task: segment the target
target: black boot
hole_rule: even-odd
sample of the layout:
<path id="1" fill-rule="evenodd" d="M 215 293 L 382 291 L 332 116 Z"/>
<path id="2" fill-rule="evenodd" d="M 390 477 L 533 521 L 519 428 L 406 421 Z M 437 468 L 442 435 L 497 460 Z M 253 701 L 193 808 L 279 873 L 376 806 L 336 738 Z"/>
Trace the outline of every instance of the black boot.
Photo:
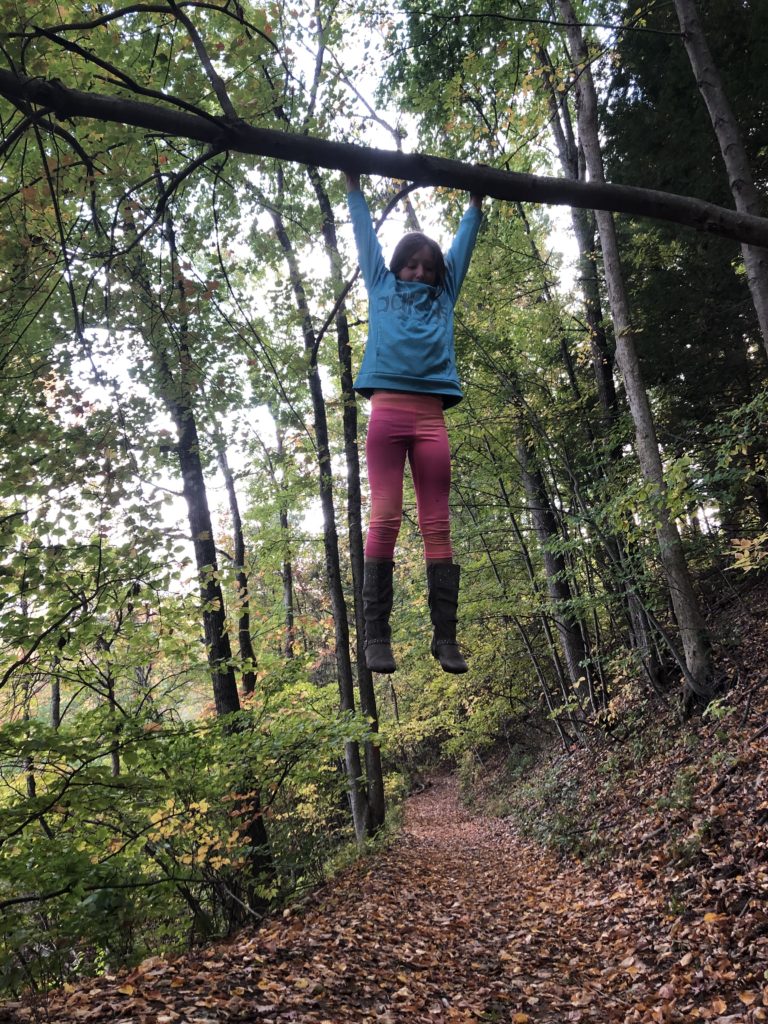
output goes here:
<path id="1" fill-rule="evenodd" d="M 450 673 L 459 674 L 467 672 L 468 667 L 456 641 L 457 612 L 460 570 L 459 565 L 444 563 L 428 564 L 427 571 L 430 615 L 434 628 L 431 650 L 432 655 L 439 661 L 443 670 Z"/>
<path id="2" fill-rule="evenodd" d="M 389 621 L 393 603 L 393 573 L 394 563 L 390 561 L 365 560 L 363 591 L 365 630 L 365 658 L 367 667 L 374 672 L 390 674 L 397 670 L 391 647 L 391 632 Z"/>

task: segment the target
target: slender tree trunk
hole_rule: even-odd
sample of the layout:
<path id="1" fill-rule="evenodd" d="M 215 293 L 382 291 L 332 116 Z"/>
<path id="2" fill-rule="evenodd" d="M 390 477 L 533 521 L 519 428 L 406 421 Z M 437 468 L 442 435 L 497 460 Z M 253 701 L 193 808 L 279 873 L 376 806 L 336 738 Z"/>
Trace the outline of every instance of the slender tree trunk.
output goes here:
<path id="1" fill-rule="evenodd" d="M 62 633 L 57 642 L 57 652 L 54 656 L 51 668 L 50 701 L 50 722 L 51 726 L 54 730 L 58 730 L 61 724 L 61 683 L 59 671 L 61 662 L 61 657 L 67 641 L 66 635 Z"/>
<path id="2" fill-rule="evenodd" d="M 295 619 L 293 569 L 291 553 L 291 538 L 288 506 L 283 499 L 285 484 L 284 477 L 278 484 L 280 492 L 279 524 L 282 550 L 281 571 L 285 625 L 284 654 L 287 659 L 293 659 L 295 651 Z M 274 410 L 270 409 L 275 425 L 277 444 L 277 460 L 279 465 L 283 464 L 285 459 L 283 433 Z"/>
<path id="3" fill-rule="evenodd" d="M 189 345 L 183 275 L 180 270 L 172 221 L 166 216 L 165 235 L 171 256 L 172 279 L 178 292 L 181 315 L 175 338 L 178 364 L 172 369 L 165 340 L 150 333 L 148 340 L 157 371 L 159 393 L 176 427 L 178 442 L 176 448 L 198 575 L 204 636 L 217 716 L 223 717 L 241 710 L 232 660 L 232 651 L 226 626 L 225 605 L 219 579 L 213 527 L 209 507 L 193 398 L 195 369 Z M 274 866 L 261 808 L 258 782 L 251 777 L 248 766 L 243 767 L 243 786 L 251 792 L 232 808 L 243 820 L 249 844 L 247 895 L 253 910 L 265 910 L 268 903 L 255 891 L 255 881 L 263 876 L 274 877 Z M 137 274 L 152 321 L 157 299 L 142 265 Z M 228 908 L 232 925 L 242 920 L 242 910 L 234 899 Z M 172 331 L 174 326 L 168 322 L 165 329 Z"/>
<path id="4" fill-rule="evenodd" d="M 558 631 L 572 689 L 581 701 L 589 698 L 584 684 L 587 653 L 579 623 L 572 613 L 572 597 L 565 561 L 562 555 L 552 550 L 553 543 L 559 540 L 561 535 L 548 497 L 542 475 L 535 467 L 532 454 L 524 442 L 517 441 L 517 457 L 529 511 L 543 560 L 553 617 Z"/>
<path id="5" fill-rule="evenodd" d="M 378 732 L 378 714 L 372 674 L 366 665 L 364 651 L 364 624 L 362 595 L 364 564 L 364 550 L 362 530 L 361 491 L 356 398 L 354 393 L 349 328 L 345 304 L 341 304 L 335 318 L 343 409 L 344 441 L 346 464 L 348 530 L 353 586 L 353 598 L 356 633 L 356 656 L 361 709 L 370 723 L 372 733 Z M 334 293 L 339 295 L 344 286 L 333 211 L 327 193 L 317 170 L 310 167 L 309 176 L 314 188 L 323 218 L 323 235 L 331 269 L 331 281 Z M 370 814 L 369 827 L 374 832 L 383 825 L 385 816 L 384 786 L 379 744 L 372 738 L 365 743 L 366 776 Z"/>
<path id="6" fill-rule="evenodd" d="M 346 603 L 343 593 L 333 493 L 333 480 L 326 410 L 319 369 L 315 361 L 310 361 L 308 379 L 313 411 L 313 426 L 318 459 L 320 496 L 323 518 L 323 533 L 327 578 L 335 632 L 336 656 L 341 710 L 353 712 L 355 707 L 354 685 L 349 648 L 350 643 Z M 349 740 L 345 745 L 345 763 L 353 822 L 358 843 L 361 843 L 370 830 L 370 813 L 367 794 L 363 786 L 363 771 L 358 742 Z M 297 308 L 301 318 L 305 351 L 311 355 L 316 351 L 316 337 L 297 260 L 280 214 L 273 209 L 272 216 L 276 234 L 286 259 Z"/>
<path id="7" fill-rule="evenodd" d="M 238 711 L 240 707 L 229 636 L 227 632 L 224 599 L 219 580 L 217 555 L 203 469 L 200 457 L 200 442 L 194 412 L 184 394 L 184 390 L 171 376 L 166 354 L 156 341 L 154 346 L 164 380 L 162 395 L 177 430 L 178 442 L 176 450 L 182 477 L 183 489 L 199 581 L 201 607 L 205 642 L 217 714 L 221 716 Z M 191 362 L 183 332 L 177 340 L 183 363 Z"/>
<path id="8" fill-rule="evenodd" d="M 537 581 L 532 559 L 527 547 L 523 533 L 513 511 L 512 504 L 502 478 L 498 477 L 499 494 L 506 509 L 510 522 L 521 552 L 532 592 L 538 598 L 540 594 L 540 589 Z M 568 705 L 571 695 L 557 650 L 553 634 L 546 614 L 542 611 L 541 616 L 542 630 L 547 641 L 554 676 L 559 686 L 564 705 Z M 583 737 L 578 720 L 569 709 L 567 715 L 576 735 L 583 741 Z M 486 446 L 493 464 L 498 463 L 486 438 Z"/>
<path id="9" fill-rule="evenodd" d="M 565 559 L 562 555 L 552 550 L 553 544 L 564 537 L 554 514 L 542 473 L 536 464 L 535 456 L 525 438 L 525 425 L 521 415 L 522 400 L 516 373 L 512 370 L 506 374 L 506 380 L 518 410 L 516 428 L 517 435 L 516 452 L 528 508 L 541 552 L 552 610 L 567 668 L 571 689 L 581 703 L 589 699 L 587 680 L 587 652 L 584 640 L 586 629 L 572 613 L 572 596 Z"/>
<path id="10" fill-rule="evenodd" d="M 700 20 L 695 0 L 673 0 L 681 30 L 684 44 L 701 94 L 710 117 L 728 175 L 731 192 L 738 212 L 758 216 L 762 215 L 762 200 L 755 185 L 740 129 L 725 92 L 720 75 L 711 53 Z M 768 355 L 768 250 L 742 243 L 742 252 L 752 299 L 757 315 L 765 350 Z"/>
<path id="11" fill-rule="evenodd" d="M 54 677 L 51 682 L 50 699 L 50 721 L 52 729 L 59 729 L 61 721 L 61 704 L 60 681 L 58 677 Z"/>
<path id="12" fill-rule="evenodd" d="M 613 357 L 608 345 L 605 329 L 597 268 L 598 256 L 595 235 L 595 220 L 593 211 L 571 207 L 571 218 L 579 254 L 579 279 L 584 299 L 584 313 L 591 347 L 593 368 L 603 420 L 608 427 L 616 420 L 617 402 L 613 373 Z M 551 68 L 551 62 L 545 49 L 539 45 L 534 51 L 545 74 L 550 114 L 550 124 L 563 174 L 572 181 L 584 180 L 584 167 L 575 137 L 566 92 L 557 92 L 552 75 L 546 70 Z"/>
<path id="13" fill-rule="evenodd" d="M 549 712 L 554 722 L 564 748 L 567 749 L 567 743 L 563 729 L 555 709 L 538 655 L 525 627 L 517 616 L 504 614 L 503 618 L 505 623 L 512 622 L 516 627 L 523 641 L 527 654 L 533 665 Z M 493 572 L 505 603 L 509 601 L 508 590 L 483 531 L 480 528 L 479 535 L 486 557 Z M 459 494 L 466 509 L 476 528 L 479 526 L 476 510 L 470 504 L 459 488 Z"/>
<path id="14" fill-rule="evenodd" d="M 113 777 L 119 777 L 121 772 L 119 745 L 116 733 L 118 729 L 114 728 L 115 738 L 110 746 L 111 773 Z M 117 707 L 115 693 L 114 680 L 110 673 L 107 678 L 107 695 L 111 718 L 112 722 L 117 723 Z"/>
<path id="15" fill-rule="evenodd" d="M 655 428 L 634 342 L 629 306 L 624 285 L 613 215 L 597 210 L 596 215 L 603 254 L 606 278 L 616 337 L 616 357 L 624 382 L 628 401 L 635 428 L 637 452 L 644 479 L 651 485 L 661 560 L 670 592 L 685 654 L 687 700 L 709 701 L 714 693 L 713 669 L 707 632 L 688 570 L 680 536 L 669 510 L 662 464 Z M 570 0 L 558 0 L 563 19 L 568 23 L 567 34 L 575 67 L 579 68 L 576 83 L 579 132 L 590 178 L 594 182 L 605 181 L 598 131 L 597 99 L 589 63 L 589 54 Z"/>
<path id="16" fill-rule="evenodd" d="M 222 444 L 218 452 L 218 461 L 225 483 L 232 522 L 234 561 L 240 609 L 238 619 L 238 643 L 242 669 L 242 690 L 245 695 L 253 693 L 255 689 L 256 673 L 256 659 L 250 632 L 250 608 L 249 581 L 245 569 L 245 544 L 238 499 L 233 475 L 228 462 L 226 451 Z"/>
<path id="17" fill-rule="evenodd" d="M 281 564 L 282 595 L 285 623 L 284 654 L 287 659 L 292 659 L 295 654 L 295 621 L 293 571 L 292 560 L 288 557 L 284 557 Z M 285 507 L 279 510 L 279 519 L 280 533 L 284 540 L 284 550 L 288 550 L 290 530 L 288 511 Z"/>
<path id="18" fill-rule="evenodd" d="M 566 736 L 552 700 L 545 677 L 532 641 L 528 635 L 527 631 L 517 616 L 513 615 L 511 617 L 520 634 L 529 657 L 534 667 L 547 708 L 548 712 L 554 723 L 564 750 L 568 748 L 569 740 Z"/>

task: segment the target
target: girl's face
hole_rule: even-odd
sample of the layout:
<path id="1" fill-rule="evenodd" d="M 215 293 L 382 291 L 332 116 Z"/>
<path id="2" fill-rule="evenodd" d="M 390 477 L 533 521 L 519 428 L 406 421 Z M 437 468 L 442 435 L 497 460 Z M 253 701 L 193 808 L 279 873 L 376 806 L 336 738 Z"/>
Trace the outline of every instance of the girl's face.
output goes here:
<path id="1" fill-rule="evenodd" d="M 426 244 L 413 253 L 398 273 L 398 278 L 403 281 L 414 281 L 434 286 L 436 279 L 436 264 L 433 252 L 430 246 Z"/>

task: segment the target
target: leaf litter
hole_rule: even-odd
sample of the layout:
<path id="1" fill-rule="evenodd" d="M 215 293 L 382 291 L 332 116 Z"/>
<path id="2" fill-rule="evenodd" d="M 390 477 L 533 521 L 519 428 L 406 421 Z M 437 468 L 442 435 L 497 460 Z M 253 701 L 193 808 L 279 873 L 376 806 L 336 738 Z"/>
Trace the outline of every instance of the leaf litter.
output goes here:
<path id="1" fill-rule="evenodd" d="M 255 931 L 170 961 L 156 956 L 117 978 L 95 980 L 51 997 L 45 1011 L 50 1024 L 147 1022 L 196 1024 L 236 1021 L 318 1024 L 434 1022 L 458 1024 L 549 1022 L 710 1020 L 718 1023 L 766 1020 L 767 980 L 741 974 L 733 947 L 753 942 L 765 968 L 767 927 L 748 936 L 715 897 L 711 909 L 670 916 L 649 878 L 569 862 L 517 836 L 505 820 L 476 817 L 460 806 L 453 780 L 443 780 L 410 800 L 401 839 L 380 856 L 348 870 L 314 895 L 301 910 L 284 912 Z"/>
<path id="2" fill-rule="evenodd" d="M 765 766 L 768 714 L 768 676 L 757 669 L 750 679 L 747 672 L 729 697 L 737 712 L 720 724 L 698 726 L 698 747 L 685 755 L 686 800 L 668 799 L 683 766 L 679 744 L 623 780 L 602 809 L 605 821 L 620 823 L 605 843 L 603 860 L 580 861 L 551 851 L 518 833 L 509 819 L 479 815 L 461 805 L 455 779 L 442 779 L 408 800 L 402 833 L 386 850 L 349 868 L 297 906 L 232 939 L 174 959 L 153 956 L 132 970 L 57 990 L 38 1002 L 0 1012 L 0 1020 L 60 1024 L 176 1024 L 247 1022 L 266 1024 L 470 1024 L 554 1022 L 642 1024 L 708 1021 L 718 1024 L 768 1021 L 768 771 Z M 765 666 L 765 629 L 748 629 L 751 665 Z M 768 590 L 763 604 L 743 614 L 768 623 Z M 570 771 L 593 771 L 594 765 L 571 758 Z"/>

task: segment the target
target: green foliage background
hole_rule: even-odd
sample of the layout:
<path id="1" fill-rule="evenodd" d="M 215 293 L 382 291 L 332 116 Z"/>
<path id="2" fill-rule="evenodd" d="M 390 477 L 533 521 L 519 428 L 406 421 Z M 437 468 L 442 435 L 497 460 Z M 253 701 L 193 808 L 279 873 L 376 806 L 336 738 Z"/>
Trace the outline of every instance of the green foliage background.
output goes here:
<path id="1" fill-rule="evenodd" d="M 0 117 L 0 975 L 7 991 L 46 987 L 233 930 L 326 876 L 353 840 L 343 759 L 355 743 L 379 745 L 392 802 L 436 766 L 457 765 L 465 776 L 498 751 L 523 766 L 543 747 L 588 744 L 594 731 L 615 728 L 634 693 L 675 700 L 681 686 L 680 643 L 655 540 L 658 501 L 640 473 L 622 384 L 610 415 L 601 405 L 580 277 L 564 247 L 574 231 L 566 217 L 530 205 L 490 203 L 456 316 L 456 353 L 466 398 L 448 417 L 454 463 L 452 510 L 455 553 L 462 566 L 461 637 L 472 663 L 468 676 L 445 676 L 428 656 L 430 629 L 414 494 L 407 487 L 397 556 L 394 637 L 400 671 L 375 683 L 379 720 L 339 709 L 340 664 L 327 541 L 337 539 L 355 664 L 354 589 L 349 538 L 356 517 L 345 420 L 344 345 L 334 317 L 340 278 L 351 279 L 355 262 L 340 176 L 319 175 L 341 243 L 338 258 L 321 240 L 329 216 L 306 169 L 93 119 L 70 121 L 2 99 Z M 574 68 L 551 4 L 526 0 L 504 15 L 475 0 L 463 6 L 405 0 L 392 11 L 357 3 L 132 6 L 107 10 L 78 2 L 0 0 L 5 68 L 93 92 L 342 141 L 426 151 L 507 170 L 560 174 L 553 138 L 553 102 L 573 122 Z M 742 572 L 764 571 L 767 530 L 765 354 L 735 245 L 654 222 L 620 219 L 621 244 L 643 370 L 661 442 L 668 506 L 681 531 L 705 609 Z M 730 204 L 727 180 L 669 9 L 661 3 L 578 2 L 600 92 L 605 157 L 610 178 Z M 762 191 L 766 175 L 765 5 L 700 0 L 702 15 Z M 385 249 L 415 218 L 445 242 L 458 222 L 466 197 L 439 189 L 411 195 L 384 219 Z M 240 711 L 217 719 L 203 614 L 218 611 L 233 654 L 224 667 L 241 686 Z M 213 536 L 193 536 L 179 430 L 191 421 Z M 365 296 L 357 283 L 345 303 L 353 368 L 359 365 L 367 331 Z M 321 468 L 308 338 L 326 330 L 316 352 L 331 453 Z M 363 180 L 374 215 L 382 214 L 402 182 Z M 317 498 L 321 476 L 332 479 L 336 523 L 322 522 Z M 578 672 L 568 671 L 563 624 L 580 640 Z M 614 344 L 599 254 L 595 252 L 608 349 Z M 195 544 L 213 541 L 216 562 L 197 565 Z M 201 602 L 200 579 L 220 585 L 220 596 Z M 356 447 L 364 452 L 366 418 L 362 405 Z M 253 652 L 236 643 L 244 628 Z"/>

